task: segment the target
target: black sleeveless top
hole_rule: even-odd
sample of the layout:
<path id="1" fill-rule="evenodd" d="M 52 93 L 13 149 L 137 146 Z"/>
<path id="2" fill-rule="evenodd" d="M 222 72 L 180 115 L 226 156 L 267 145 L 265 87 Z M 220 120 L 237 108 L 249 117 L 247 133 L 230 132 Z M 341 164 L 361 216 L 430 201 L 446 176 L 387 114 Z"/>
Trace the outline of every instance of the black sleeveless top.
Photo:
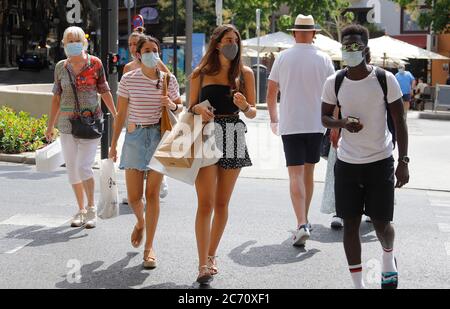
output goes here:
<path id="1" fill-rule="evenodd" d="M 235 114 L 239 112 L 239 108 L 233 103 L 233 95 L 231 89 L 231 87 L 227 85 L 212 84 L 202 87 L 200 101 L 201 102 L 208 100 L 215 109 L 214 114 L 217 115 L 228 115 Z"/>

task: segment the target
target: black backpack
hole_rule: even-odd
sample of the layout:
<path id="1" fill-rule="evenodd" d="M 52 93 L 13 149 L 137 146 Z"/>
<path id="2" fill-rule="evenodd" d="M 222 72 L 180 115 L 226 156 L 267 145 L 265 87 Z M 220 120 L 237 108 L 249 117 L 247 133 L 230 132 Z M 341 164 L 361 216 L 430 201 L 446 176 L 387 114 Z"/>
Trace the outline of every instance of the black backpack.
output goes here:
<path id="1" fill-rule="evenodd" d="M 392 116 L 388 107 L 387 93 L 388 91 L 387 86 L 386 71 L 378 67 L 374 67 L 375 69 L 376 76 L 381 87 L 383 92 L 384 98 L 387 114 L 387 122 L 388 128 L 392 135 L 392 141 L 395 149 L 396 143 L 396 134 L 394 122 Z M 335 83 L 335 90 L 336 98 L 338 97 L 339 90 L 347 73 L 347 69 L 344 69 L 337 72 Z M 337 105 L 339 109 L 339 119 L 342 119 L 341 110 L 341 106 L 338 99 L 337 100 Z"/>

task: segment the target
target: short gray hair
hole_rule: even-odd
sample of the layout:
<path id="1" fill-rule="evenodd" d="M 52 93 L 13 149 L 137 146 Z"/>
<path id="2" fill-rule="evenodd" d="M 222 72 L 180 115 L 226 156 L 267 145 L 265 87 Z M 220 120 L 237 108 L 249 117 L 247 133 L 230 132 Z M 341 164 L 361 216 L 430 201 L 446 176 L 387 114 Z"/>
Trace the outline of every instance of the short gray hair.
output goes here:
<path id="1" fill-rule="evenodd" d="M 75 40 L 76 39 L 81 40 L 79 41 L 83 42 L 84 47 L 87 48 L 88 44 L 88 42 L 86 38 L 86 35 L 83 29 L 79 27 L 75 26 L 70 26 L 72 27 L 68 27 L 64 32 L 62 41 L 65 46 L 69 33 L 70 35 L 71 33 Z"/>

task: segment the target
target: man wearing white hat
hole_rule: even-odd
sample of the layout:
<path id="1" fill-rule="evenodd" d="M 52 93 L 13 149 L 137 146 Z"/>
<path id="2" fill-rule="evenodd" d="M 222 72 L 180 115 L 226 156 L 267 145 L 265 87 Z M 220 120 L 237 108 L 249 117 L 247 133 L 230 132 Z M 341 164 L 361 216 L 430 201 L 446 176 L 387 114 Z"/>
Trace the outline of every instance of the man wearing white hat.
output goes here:
<path id="1" fill-rule="evenodd" d="M 275 61 L 269 78 L 267 100 L 270 114 L 272 131 L 276 134 L 282 136 L 285 154 L 290 180 L 290 192 L 294 210 L 297 220 L 297 226 L 292 245 L 302 246 L 310 236 L 311 226 L 308 221 L 308 214 L 314 187 L 314 167 L 320 160 L 320 147 L 324 131 L 321 121 L 321 95 L 323 86 L 327 78 L 335 73 L 332 59 L 326 54 L 320 51 L 312 45 L 317 30 L 313 17 L 300 14 L 296 19 L 294 27 L 288 30 L 293 32 L 296 42 L 295 46 L 282 52 Z M 281 92 L 280 110 L 280 117 L 278 117 L 277 104 L 277 96 L 279 91 Z"/>

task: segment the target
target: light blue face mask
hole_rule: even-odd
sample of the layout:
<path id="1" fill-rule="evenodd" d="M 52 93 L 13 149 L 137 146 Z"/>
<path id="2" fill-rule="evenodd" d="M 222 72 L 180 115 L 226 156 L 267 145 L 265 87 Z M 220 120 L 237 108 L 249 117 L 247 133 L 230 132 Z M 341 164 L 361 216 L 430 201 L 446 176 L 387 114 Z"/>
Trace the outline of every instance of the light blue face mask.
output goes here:
<path id="1" fill-rule="evenodd" d="M 70 43 L 66 44 L 65 49 L 66 55 L 69 57 L 75 56 L 79 56 L 82 54 L 84 47 L 83 43 L 81 42 L 73 42 L 75 43 Z"/>
<path id="2" fill-rule="evenodd" d="M 159 55 L 158 53 L 151 52 L 149 53 L 142 54 L 141 60 L 143 64 L 147 67 L 151 68 L 155 68 L 160 60 Z"/>
<path id="3" fill-rule="evenodd" d="M 365 56 L 363 53 L 363 51 L 356 51 L 354 52 L 342 51 L 342 58 L 345 63 L 350 67 L 355 67 L 361 64 L 364 60 Z"/>

